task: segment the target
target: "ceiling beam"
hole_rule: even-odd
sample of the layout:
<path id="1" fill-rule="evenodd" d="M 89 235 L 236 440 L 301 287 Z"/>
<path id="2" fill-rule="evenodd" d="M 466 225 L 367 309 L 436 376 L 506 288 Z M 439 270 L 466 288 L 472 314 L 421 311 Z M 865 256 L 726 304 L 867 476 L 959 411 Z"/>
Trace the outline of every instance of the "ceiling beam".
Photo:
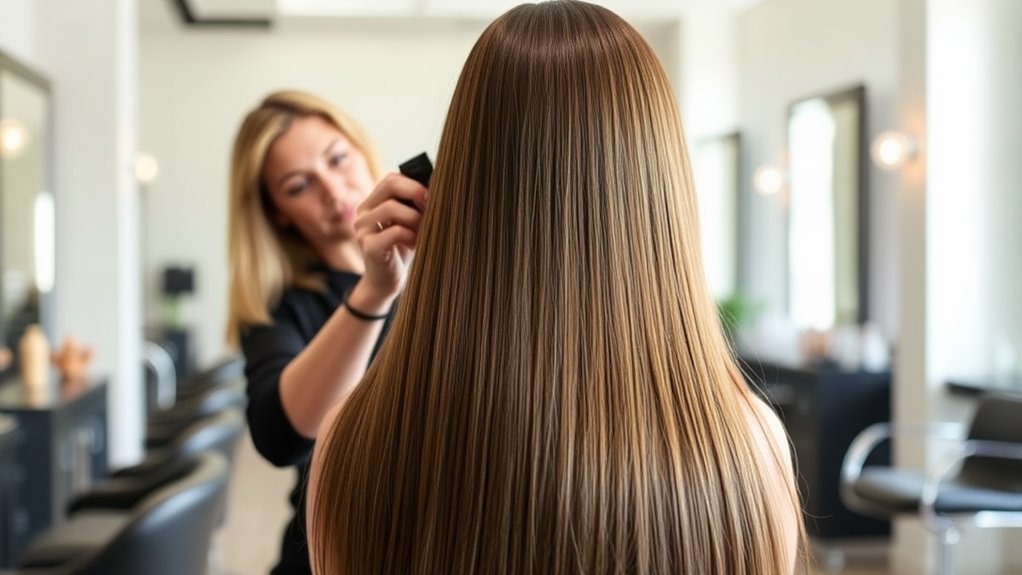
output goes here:
<path id="1" fill-rule="evenodd" d="M 197 17 L 188 0 L 170 0 L 182 23 L 190 27 L 211 29 L 212 28 L 235 28 L 268 29 L 272 27 L 272 21 L 268 18 L 236 18 L 226 17 L 204 18 Z"/>

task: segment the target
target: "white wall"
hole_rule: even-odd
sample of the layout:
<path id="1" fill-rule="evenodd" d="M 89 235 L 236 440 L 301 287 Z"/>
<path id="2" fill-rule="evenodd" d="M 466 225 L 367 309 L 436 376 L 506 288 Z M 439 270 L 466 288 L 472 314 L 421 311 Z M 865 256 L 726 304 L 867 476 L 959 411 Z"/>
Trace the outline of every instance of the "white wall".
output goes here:
<path id="1" fill-rule="evenodd" d="M 986 3 L 984 10 L 989 24 L 985 56 L 992 72 L 987 104 L 980 109 L 991 116 L 989 169 L 991 174 L 990 181 L 995 209 L 991 228 L 992 288 L 989 301 L 994 302 L 992 317 L 995 350 L 999 346 L 998 339 L 1006 340 L 1012 349 L 1015 379 L 1022 382 L 1022 297 L 1022 261 L 1018 250 L 1022 243 L 1022 194 L 1019 187 L 1018 159 L 1022 157 L 1022 109 L 1018 106 L 1022 99 L 1022 68 L 1019 64 L 1019 56 L 1022 52 L 1022 3 L 1009 0 L 998 0 Z M 996 363 L 1008 363 L 1006 358 L 992 361 L 994 373 L 1009 366 Z M 1022 553 L 1017 553 L 1018 565 L 1022 566 Z"/>
<path id="2" fill-rule="evenodd" d="M 0 0 L 0 50 L 19 60 L 30 62 L 34 60 L 36 51 L 35 28 L 35 0 Z"/>
<path id="3" fill-rule="evenodd" d="M 735 37 L 738 44 L 739 88 L 738 107 L 747 160 L 747 175 L 762 164 L 783 165 L 785 158 L 787 107 L 795 100 L 864 83 L 867 89 L 867 137 L 889 127 L 894 116 L 893 93 L 897 70 L 897 3 L 890 0 L 768 0 L 738 15 Z M 749 192 L 752 183 L 746 180 L 750 214 L 745 275 L 751 295 L 768 300 L 775 309 L 783 310 L 786 302 L 786 207 L 783 196 L 769 198 Z M 889 336 L 897 332 L 895 200 L 895 178 L 871 168 L 869 183 L 871 190 L 870 315 Z"/>
<path id="4" fill-rule="evenodd" d="M 1022 287 L 1022 260 L 1018 252 L 1022 237 L 1018 223 L 1022 213 L 1019 189 L 1018 159 L 1022 156 L 1022 111 L 1017 107 L 1022 98 L 1022 70 L 1017 59 L 1022 52 L 1022 3 L 1012 0 L 931 0 L 931 44 L 930 75 L 931 130 L 936 132 L 931 150 L 930 193 L 942 201 L 931 214 L 941 226 L 933 228 L 934 240 L 942 243 L 946 271 L 935 286 L 944 289 L 943 303 L 968 301 L 969 305 L 953 307 L 955 313 L 945 313 L 947 339 L 943 344 L 960 350 L 957 365 L 944 360 L 945 370 L 960 376 L 985 375 L 1022 377 L 1017 355 L 1022 351 L 1022 304 L 1018 295 Z"/>
<path id="5" fill-rule="evenodd" d="M 1022 115 L 1017 104 L 1022 96 L 1022 72 L 1016 57 L 1022 50 L 1022 4 L 1013 0 L 929 0 L 927 78 L 927 228 L 930 336 L 934 350 L 929 359 L 929 369 L 936 377 L 991 381 L 1000 375 L 1020 377 L 1017 355 L 1022 345 L 1022 307 L 1017 296 L 1022 288 L 1022 265 L 1017 251 L 1022 239 L 1018 223 L 1022 210 L 1018 185 L 1018 159 L 1022 153 Z M 1014 349 L 1015 361 L 1002 357 L 1005 345 Z"/>
<path id="6" fill-rule="evenodd" d="M 185 320 L 196 327 L 198 359 L 203 364 L 222 354 L 226 299 L 226 242 L 228 162 L 231 140 L 245 112 L 269 91 L 288 87 L 310 90 L 338 104 L 362 123 L 376 144 L 388 169 L 425 149 L 434 157 L 450 97 L 467 54 L 484 25 L 424 21 L 419 23 L 375 24 L 305 30 L 281 30 L 271 33 L 252 33 L 144 28 L 141 39 L 141 148 L 154 154 L 160 163 L 160 178 L 146 193 L 143 219 L 149 320 L 158 321 L 157 278 L 159 268 L 168 263 L 195 264 L 197 293 L 185 311 Z M 646 37 L 660 51 L 670 74 L 677 71 L 677 25 L 652 27 Z"/>
<path id="7" fill-rule="evenodd" d="M 108 392 L 111 464 L 118 466 L 134 463 L 142 453 L 141 327 L 139 301 L 137 190 L 130 166 L 136 147 L 137 76 L 136 72 L 137 30 L 135 0 L 111 0 L 95 3 L 76 0 L 47 0 L 37 4 L 38 67 L 52 80 L 54 98 L 56 245 L 55 332 L 58 340 L 70 334 L 96 349 L 91 372 L 109 379 Z"/>
<path id="8" fill-rule="evenodd" d="M 930 411 L 932 419 L 967 419 L 976 403 L 940 393 L 947 379 L 993 382 L 1000 376 L 1019 378 L 1018 352 L 1022 351 L 1022 310 L 1018 295 L 1022 289 L 1022 262 L 1017 251 L 1022 239 L 1018 224 L 1022 211 L 1018 187 L 1018 160 L 1022 151 L 1022 113 L 1017 106 L 1022 96 L 1022 71 L 1017 62 L 1022 49 L 1022 4 L 1014 0 L 929 0 L 927 16 L 927 160 L 926 164 L 927 230 L 927 369 Z M 957 559 L 960 572 L 985 572 L 984 568 L 1016 573 L 1022 563 L 1018 533 L 971 530 L 964 532 Z"/>
<path id="9" fill-rule="evenodd" d="M 686 135 L 691 146 L 704 138 L 730 133 L 739 127 L 739 67 L 735 12 L 728 4 L 714 0 L 697 0 L 691 2 L 684 15 L 681 52 L 682 62 L 680 73 L 682 81 L 679 96 Z"/>

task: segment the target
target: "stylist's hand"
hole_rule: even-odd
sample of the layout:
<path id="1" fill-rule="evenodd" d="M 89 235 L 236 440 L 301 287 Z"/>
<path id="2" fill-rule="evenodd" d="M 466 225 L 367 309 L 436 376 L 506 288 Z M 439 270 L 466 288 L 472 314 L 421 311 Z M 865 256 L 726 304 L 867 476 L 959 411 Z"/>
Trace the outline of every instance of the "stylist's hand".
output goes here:
<path id="1" fill-rule="evenodd" d="M 385 313 L 404 285 L 411 262 L 414 256 L 422 214 L 427 204 L 428 190 L 417 182 L 399 174 L 392 173 L 385 177 L 359 207 L 355 223 L 356 238 L 364 257 L 365 273 L 352 295 L 357 297 L 370 313 Z M 415 208 L 402 204 L 399 200 L 411 201 Z"/>

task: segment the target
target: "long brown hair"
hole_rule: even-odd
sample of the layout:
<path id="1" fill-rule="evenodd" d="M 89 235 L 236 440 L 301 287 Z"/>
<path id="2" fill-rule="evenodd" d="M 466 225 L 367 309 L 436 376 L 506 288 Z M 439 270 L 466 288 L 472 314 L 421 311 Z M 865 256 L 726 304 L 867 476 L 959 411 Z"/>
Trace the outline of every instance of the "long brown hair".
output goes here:
<path id="1" fill-rule="evenodd" d="M 691 176 L 677 108 L 665 72 L 649 46 L 630 25 L 606 9 L 576 1 L 559 1 L 515 7 L 488 27 L 470 53 L 454 94 L 438 153 L 429 206 L 420 230 L 418 253 L 395 324 L 377 360 L 320 441 L 317 480 L 309 507 L 312 560 L 316 573 L 534 573 L 557 574 L 623 573 L 764 574 L 791 570 L 777 516 L 798 506 L 792 483 L 772 483 L 766 470 L 785 460 L 776 451 L 765 461 L 755 436 L 770 433 L 762 417 L 750 419 L 751 394 L 733 360 L 703 276 Z"/>
<path id="2" fill-rule="evenodd" d="M 307 270 L 318 260 L 309 244 L 297 234 L 274 226 L 269 211 L 270 201 L 264 188 L 262 171 L 266 156 L 274 141 L 285 133 L 297 117 L 319 116 L 337 128 L 365 157 L 374 181 L 379 180 L 379 164 L 373 147 L 362 129 L 349 117 L 325 100 L 309 93 L 298 91 L 279 91 L 268 95 L 258 106 L 246 115 L 235 138 L 231 159 L 228 234 L 229 262 L 229 297 L 226 340 L 231 345 L 237 345 L 241 327 L 271 323 L 270 312 L 286 286 L 296 285 L 312 289 L 322 289 L 321 279 Z"/>

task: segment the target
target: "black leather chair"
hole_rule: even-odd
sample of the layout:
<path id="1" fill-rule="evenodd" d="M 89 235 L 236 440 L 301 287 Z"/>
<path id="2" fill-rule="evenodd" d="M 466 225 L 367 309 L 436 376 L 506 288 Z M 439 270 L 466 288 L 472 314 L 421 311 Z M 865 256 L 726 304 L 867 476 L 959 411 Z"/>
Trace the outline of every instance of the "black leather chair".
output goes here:
<path id="1" fill-rule="evenodd" d="M 176 469 L 181 461 L 191 459 L 204 452 L 214 451 L 221 454 L 229 464 L 232 462 L 238 441 L 245 429 L 244 417 L 239 409 L 229 409 L 194 423 L 167 445 L 160 449 L 150 451 L 142 463 L 116 471 L 111 477 L 72 499 L 68 507 L 69 515 L 85 509 L 130 509 L 177 473 Z"/>
<path id="2" fill-rule="evenodd" d="M 244 407 L 247 401 L 243 381 L 237 380 L 232 383 L 209 388 L 188 398 L 180 398 L 173 408 L 150 416 L 146 432 L 146 449 L 158 449 L 168 445 L 189 426 L 200 420 L 228 409 Z"/>
<path id="3" fill-rule="evenodd" d="M 180 462 L 177 473 L 163 486 L 126 512 L 98 511 L 78 513 L 68 521 L 42 534 L 34 540 L 20 559 L 18 575 L 182 575 L 201 574 L 205 572 L 210 543 L 225 498 L 228 476 L 228 463 L 217 453 L 205 453 L 196 458 Z"/>
<path id="4" fill-rule="evenodd" d="M 202 370 L 197 372 L 186 378 L 179 380 L 177 387 L 178 396 L 187 396 L 198 391 L 224 384 L 244 379 L 244 361 L 241 356 L 234 355 L 223 358 Z"/>
<path id="5" fill-rule="evenodd" d="M 852 443 L 843 462 L 841 494 L 845 505 L 861 513 L 884 519 L 907 514 L 918 514 L 938 541 L 937 569 L 940 575 L 952 574 L 951 546 L 959 539 L 957 525 L 970 523 L 979 527 L 1022 527 L 1022 395 L 991 394 L 981 398 L 966 435 L 964 426 L 956 424 L 934 424 L 915 427 L 888 423 L 877 424 L 866 429 Z M 890 467 L 865 465 L 869 455 L 882 441 L 911 435 L 952 441 L 955 445 L 927 472 Z"/>
<path id="6" fill-rule="evenodd" d="M 232 384 L 244 379 L 244 361 L 240 356 L 234 355 L 224 357 L 211 365 L 186 377 L 182 377 L 175 369 L 172 354 L 158 343 L 147 340 L 144 350 L 144 358 L 147 402 L 151 416 L 173 408 L 178 403 L 191 401 L 197 395 L 208 391 L 212 388 L 227 384 Z"/>

